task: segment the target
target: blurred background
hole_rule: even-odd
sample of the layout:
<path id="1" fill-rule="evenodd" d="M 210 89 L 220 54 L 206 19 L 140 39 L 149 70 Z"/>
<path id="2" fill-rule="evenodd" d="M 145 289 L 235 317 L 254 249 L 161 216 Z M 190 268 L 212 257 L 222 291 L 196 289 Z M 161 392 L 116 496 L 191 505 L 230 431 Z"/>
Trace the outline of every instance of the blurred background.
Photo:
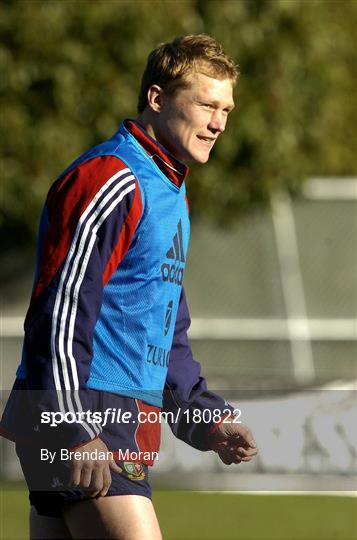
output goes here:
<path id="1" fill-rule="evenodd" d="M 185 1 L 57 0 L 3 1 L 0 6 L 0 90 L 1 178 L 0 225 L 2 230 L 0 252 L 1 296 L 1 385 L 4 395 L 11 388 L 21 352 L 22 326 L 32 285 L 35 240 L 40 210 L 49 187 L 61 171 L 84 150 L 112 135 L 123 118 L 135 117 L 140 78 L 149 52 L 158 44 L 183 34 L 205 32 L 215 37 L 239 66 L 241 77 L 235 94 L 236 108 L 207 165 L 192 166 L 187 185 L 192 222 L 192 233 L 185 283 L 192 319 L 190 336 L 193 350 L 211 387 L 242 410 L 242 421 L 252 428 L 261 451 L 259 458 L 243 469 L 221 466 L 214 455 L 199 453 L 174 440 L 164 427 L 162 452 L 151 476 L 154 487 L 173 491 L 155 497 L 166 539 L 284 539 L 353 538 L 357 535 L 355 498 L 346 497 L 356 490 L 357 437 L 356 433 L 357 327 L 356 313 L 357 219 L 357 101 L 356 97 L 357 7 L 355 0 L 189 0 Z M 3 515 L 2 538 L 25 538 L 27 502 L 13 445 L 2 439 L 0 473 Z M 191 521 L 175 521 L 172 506 L 185 512 L 194 505 L 198 509 Z M 240 530 L 238 534 L 231 509 L 239 516 Z M 278 514 L 281 526 L 272 524 Z"/>

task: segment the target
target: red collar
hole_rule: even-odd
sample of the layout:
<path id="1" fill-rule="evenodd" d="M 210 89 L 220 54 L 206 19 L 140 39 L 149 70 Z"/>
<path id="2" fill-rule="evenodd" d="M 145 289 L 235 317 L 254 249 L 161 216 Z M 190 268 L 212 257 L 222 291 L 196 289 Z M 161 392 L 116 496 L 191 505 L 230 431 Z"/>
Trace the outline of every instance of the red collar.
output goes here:
<path id="1" fill-rule="evenodd" d="M 180 187 L 188 175 L 189 169 L 184 163 L 178 160 L 173 156 L 159 143 L 154 139 L 137 123 L 133 120 L 128 119 L 123 122 L 126 128 L 136 139 L 146 151 L 167 178 L 177 186 Z"/>

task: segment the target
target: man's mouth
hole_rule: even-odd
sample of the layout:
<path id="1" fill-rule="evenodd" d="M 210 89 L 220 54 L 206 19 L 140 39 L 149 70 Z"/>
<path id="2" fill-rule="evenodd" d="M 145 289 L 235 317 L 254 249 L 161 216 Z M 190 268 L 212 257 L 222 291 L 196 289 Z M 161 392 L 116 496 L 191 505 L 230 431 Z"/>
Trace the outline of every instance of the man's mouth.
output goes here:
<path id="1" fill-rule="evenodd" d="M 197 135 L 197 137 L 200 141 L 208 146 L 212 146 L 214 143 L 216 139 L 215 138 L 200 136 L 202 135 Z"/>

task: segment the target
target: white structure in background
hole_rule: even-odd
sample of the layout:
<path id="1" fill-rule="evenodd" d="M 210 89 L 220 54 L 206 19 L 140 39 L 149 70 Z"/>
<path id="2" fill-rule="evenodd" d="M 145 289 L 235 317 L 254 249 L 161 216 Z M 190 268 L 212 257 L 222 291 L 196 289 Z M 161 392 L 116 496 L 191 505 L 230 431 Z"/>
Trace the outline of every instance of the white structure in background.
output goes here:
<path id="1" fill-rule="evenodd" d="M 312 345 L 312 340 L 328 341 L 357 341 L 357 319 L 309 319 L 307 315 L 304 286 L 302 277 L 294 215 L 290 198 L 285 192 L 274 197 L 272 201 L 272 215 L 286 314 L 286 319 L 233 319 L 193 319 L 190 334 L 190 339 L 235 340 L 288 340 L 290 344 L 293 367 L 296 382 L 302 385 L 313 382 L 315 377 L 315 372 Z M 357 178 L 314 178 L 306 182 L 303 192 L 305 198 L 310 200 L 337 201 L 357 201 Z"/>

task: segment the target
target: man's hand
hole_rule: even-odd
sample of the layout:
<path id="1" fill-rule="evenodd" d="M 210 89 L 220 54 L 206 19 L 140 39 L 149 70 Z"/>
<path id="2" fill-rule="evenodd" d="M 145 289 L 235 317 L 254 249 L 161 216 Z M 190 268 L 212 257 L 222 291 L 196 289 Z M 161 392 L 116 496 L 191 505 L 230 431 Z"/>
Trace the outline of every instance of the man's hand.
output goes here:
<path id="1" fill-rule="evenodd" d="M 73 486 L 78 486 L 83 488 L 87 495 L 91 497 L 104 497 L 107 493 L 112 481 L 111 474 L 111 470 L 118 473 L 122 473 L 122 469 L 112 459 L 104 460 L 92 460 L 84 458 L 84 452 L 109 452 L 107 447 L 101 439 L 97 438 L 80 447 L 75 451 L 83 454 L 83 459 L 71 459 L 72 471 L 71 481 Z"/>
<path id="2" fill-rule="evenodd" d="M 211 436 L 212 444 L 212 448 L 219 456 L 223 463 L 229 465 L 233 463 L 248 462 L 258 453 L 258 450 L 250 429 L 242 424 L 235 423 L 229 419 L 220 424 L 215 432 Z"/>

